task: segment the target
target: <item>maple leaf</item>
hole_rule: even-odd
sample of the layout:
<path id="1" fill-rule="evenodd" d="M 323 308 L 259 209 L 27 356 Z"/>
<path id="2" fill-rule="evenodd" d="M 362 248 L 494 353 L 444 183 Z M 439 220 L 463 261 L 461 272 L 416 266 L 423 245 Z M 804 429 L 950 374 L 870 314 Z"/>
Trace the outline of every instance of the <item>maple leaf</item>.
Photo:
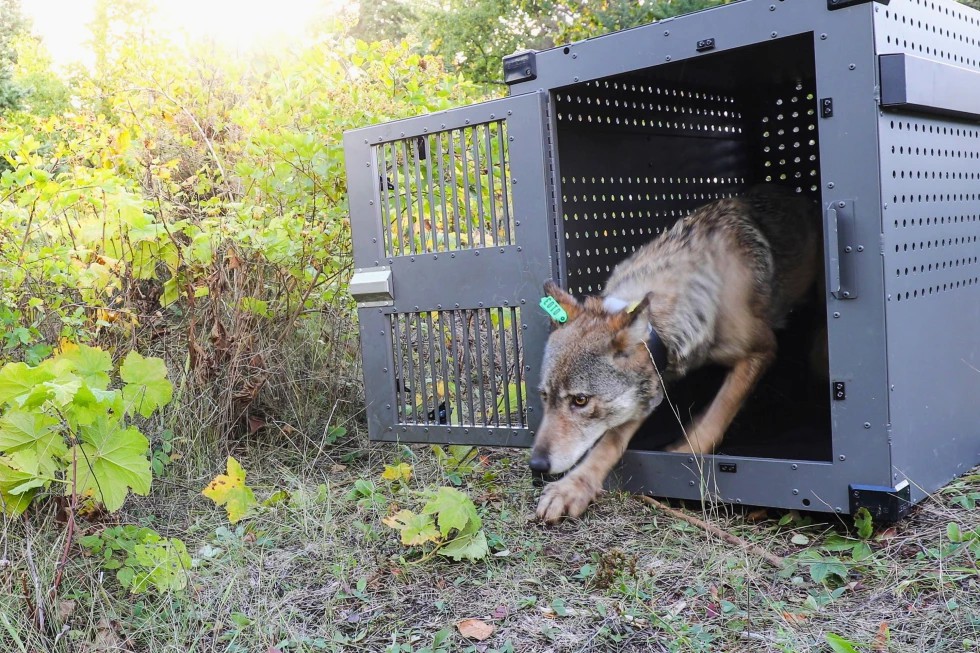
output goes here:
<path id="1" fill-rule="evenodd" d="M 70 457 L 77 461 L 76 486 L 80 494 L 92 497 L 99 501 L 110 511 L 118 510 L 124 502 L 129 490 L 144 496 L 149 492 L 151 480 L 150 462 L 147 455 L 149 444 L 145 436 L 134 426 L 122 429 L 118 419 L 106 416 L 101 416 L 89 425 L 83 425 L 79 429 L 81 443 L 72 449 Z M 72 491 L 70 483 L 65 492 Z"/>
<path id="2" fill-rule="evenodd" d="M 438 526 L 443 537 L 447 536 L 453 528 L 462 531 L 468 524 L 475 524 L 476 529 L 480 528 L 481 520 L 471 499 L 465 494 L 454 488 L 448 487 L 440 487 L 435 494 L 423 508 L 423 514 L 430 515 L 436 513 Z"/>
<path id="3" fill-rule="evenodd" d="M 36 386 L 55 377 L 47 368 L 29 366 L 22 362 L 5 364 L 0 370 L 0 404 L 11 403 L 22 405 L 24 399 Z"/>
<path id="4" fill-rule="evenodd" d="M 246 475 L 244 470 L 236 459 L 229 456 L 226 463 L 227 474 L 218 474 L 201 493 L 214 501 L 217 505 L 225 507 L 230 523 L 236 523 L 247 515 L 248 511 L 257 504 L 253 490 L 244 483 Z"/>
<path id="5" fill-rule="evenodd" d="M 112 360 L 110 354 L 98 348 L 84 345 L 79 345 L 66 350 L 58 357 L 69 362 L 73 370 L 89 388 L 104 390 L 108 387 L 110 380 L 108 373 L 112 368 Z"/>
<path id="6" fill-rule="evenodd" d="M 396 465 L 390 466 L 386 466 L 381 478 L 388 481 L 401 481 L 406 482 L 411 479 L 412 471 L 412 465 L 403 462 Z"/>
<path id="7" fill-rule="evenodd" d="M 33 498 L 38 488 L 43 486 L 46 482 L 41 476 L 36 454 L 31 451 L 26 450 L 7 455 L 0 456 L 0 512 L 5 513 L 9 516 L 15 517 L 23 513 Z"/>
<path id="8" fill-rule="evenodd" d="M 155 409 L 168 403 L 172 397 L 172 385 L 167 379 L 167 369 L 165 363 L 160 358 L 146 358 L 135 351 L 131 351 L 126 357 L 120 368 L 120 378 L 127 383 L 123 388 L 123 396 L 129 412 L 135 408 L 143 417 L 149 417 Z"/>
<path id="9" fill-rule="evenodd" d="M 457 562 L 463 559 L 474 561 L 486 557 L 489 553 L 489 546 L 484 532 L 480 527 L 479 517 L 476 521 L 470 523 L 458 533 L 456 537 L 438 549 L 438 554 L 452 559 Z"/>
<path id="10" fill-rule="evenodd" d="M 60 424 L 59 420 L 46 414 L 19 410 L 11 410 L 0 419 L 0 453 L 10 454 L 26 450 L 33 452 L 37 459 L 39 472 L 52 477 L 56 470 L 63 467 L 55 458 L 65 459 L 69 451 L 58 428 Z"/>
<path id="11" fill-rule="evenodd" d="M 439 534 L 430 516 L 417 514 L 409 510 L 402 510 L 383 520 L 386 525 L 400 531 L 402 543 L 409 546 L 421 545 L 427 542 L 438 540 Z"/>
<path id="12" fill-rule="evenodd" d="M 121 392 L 117 390 L 107 390 L 93 389 L 86 385 L 82 385 L 74 396 L 70 411 L 67 416 L 72 426 L 87 425 L 93 423 L 99 416 L 104 415 L 110 410 L 118 413 L 122 412 Z"/>

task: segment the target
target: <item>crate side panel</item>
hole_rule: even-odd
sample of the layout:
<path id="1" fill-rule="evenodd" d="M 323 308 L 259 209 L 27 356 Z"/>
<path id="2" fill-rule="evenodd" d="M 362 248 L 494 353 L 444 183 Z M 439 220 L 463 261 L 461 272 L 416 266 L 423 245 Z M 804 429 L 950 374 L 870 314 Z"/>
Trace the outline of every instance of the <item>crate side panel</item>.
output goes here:
<path id="1" fill-rule="evenodd" d="M 883 204 L 883 256 L 886 285 L 886 312 L 893 462 L 898 479 L 908 478 L 917 492 L 934 490 L 980 461 L 980 401 L 980 287 L 980 127 L 973 124 L 907 115 L 885 114 L 880 123 Z"/>

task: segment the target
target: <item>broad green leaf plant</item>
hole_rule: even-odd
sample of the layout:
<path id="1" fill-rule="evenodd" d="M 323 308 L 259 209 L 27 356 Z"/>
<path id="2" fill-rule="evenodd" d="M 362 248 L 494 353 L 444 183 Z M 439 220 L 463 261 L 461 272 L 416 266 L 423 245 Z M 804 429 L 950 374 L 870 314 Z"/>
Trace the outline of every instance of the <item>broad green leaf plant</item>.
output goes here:
<path id="1" fill-rule="evenodd" d="M 131 352 L 125 358 L 116 375 L 110 354 L 96 347 L 64 345 L 58 353 L 35 366 L 20 362 L 9 363 L 0 368 L 0 507 L 6 515 L 17 516 L 26 510 L 33 500 L 43 495 L 60 494 L 70 497 L 72 506 L 83 509 L 100 505 L 110 512 L 120 509 L 130 492 L 141 495 L 149 493 L 151 478 L 148 438 L 127 420 L 136 414 L 148 417 L 170 401 L 172 390 L 163 361 Z"/>

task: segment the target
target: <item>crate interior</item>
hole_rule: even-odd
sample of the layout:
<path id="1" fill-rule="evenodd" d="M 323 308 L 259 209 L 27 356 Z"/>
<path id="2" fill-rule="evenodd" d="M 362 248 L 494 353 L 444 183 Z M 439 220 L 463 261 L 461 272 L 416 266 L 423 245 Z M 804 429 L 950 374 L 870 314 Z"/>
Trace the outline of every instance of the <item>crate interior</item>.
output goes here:
<path id="1" fill-rule="evenodd" d="M 559 231 L 564 241 L 567 286 L 575 295 L 597 294 L 614 265 L 682 216 L 712 200 L 737 195 L 756 183 L 775 182 L 818 199 L 820 184 L 813 34 L 809 33 L 582 83 L 554 91 L 562 212 Z M 832 454 L 829 384 L 818 351 L 825 350 L 826 306 L 815 290 L 812 301 L 796 310 L 779 336 L 779 356 L 729 430 L 719 453 L 771 458 L 829 460 Z M 724 369 L 706 368 L 669 387 L 670 399 L 686 422 L 706 407 L 720 385 Z M 678 421 L 665 404 L 654 414 L 633 442 L 633 448 L 656 449 L 682 435 Z"/>

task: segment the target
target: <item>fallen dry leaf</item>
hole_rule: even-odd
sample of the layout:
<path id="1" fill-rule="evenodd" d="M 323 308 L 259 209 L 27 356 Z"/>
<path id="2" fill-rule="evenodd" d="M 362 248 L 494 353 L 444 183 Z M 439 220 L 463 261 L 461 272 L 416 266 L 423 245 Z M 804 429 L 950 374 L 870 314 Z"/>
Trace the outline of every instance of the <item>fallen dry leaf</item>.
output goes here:
<path id="1" fill-rule="evenodd" d="M 790 624 L 800 624 L 804 623 L 806 619 L 805 615 L 796 613 L 792 613 L 784 611 L 782 614 L 783 618 Z"/>
<path id="2" fill-rule="evenodd" d="M 890 637 L 889 627 L 887 621 L 882 621 L 880 624 L 875 637 L 872 643 L 871 648 L 872 653 L 887 653 L 889 645 Z"/>
<path id="3" fill-rule="evenodd" d="M 71 616 L 75 609 L 77 603 L 73 600 L 63 600 L 58 602 L 57 613 L 58 620 L 63 623 L 65 621 Z"/>
<path id="4" fill-rule="evenodd" d="M 466 619 L 456 624 L 460 634 L 467 638 L 482 641 L 490 637 L 494 630 L 494 626 L 477 619 Z"/>
<path id="5" fill-rule="evenodd" d="M 504 619 L 509 615 L 509 611 L 508 607 L 504 605 L 500 605 L 493 611 L 492 616 L 495 619 Z"/>
<path id="6" fill-rule="evenodd" d="M 895 538 L 897 535 L 897 529 L 893 526 L 892 526 L 885 529 L 878 534 L 875 539 L 879 541 L 886 541 Z"/>
<path id="7" fill-rule="evenodd" d="M 760 508 L 752 511 L 748 513 L 746 517 L 747 521 L 754 523 L 766 520 L 768 514 L 768 510 L 764 508 Z"/>

